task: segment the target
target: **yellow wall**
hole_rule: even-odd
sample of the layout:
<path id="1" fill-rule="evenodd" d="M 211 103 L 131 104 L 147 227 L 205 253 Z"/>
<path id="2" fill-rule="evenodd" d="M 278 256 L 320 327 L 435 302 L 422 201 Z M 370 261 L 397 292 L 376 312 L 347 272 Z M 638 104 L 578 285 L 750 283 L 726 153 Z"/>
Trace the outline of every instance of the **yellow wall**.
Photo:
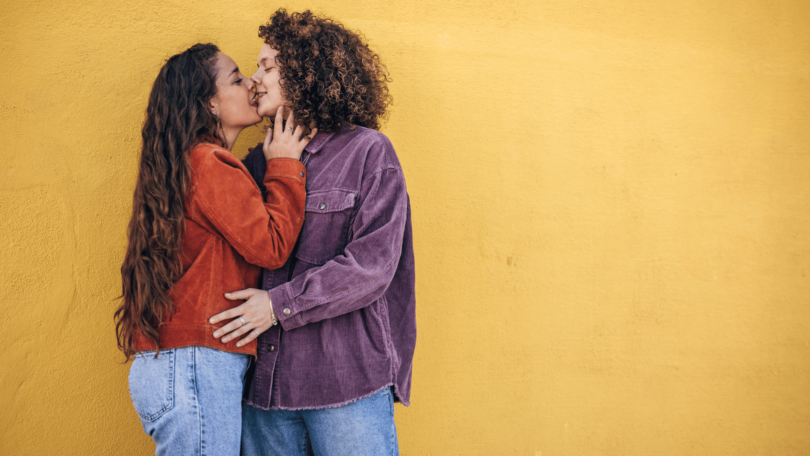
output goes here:
<path id="1" fill-rule="evenodd" d="M 396 408 L 403 455 L 810 455 L 810 25 L 810 2 L 799 0 L 574 1 L 570 0 L 437 1 L 317 0 L 309 2 L 136 0 L 75 0 L 69 1 L 4 2 L 0 14 L 0 255 L 0 455 L 149 454 L 154 446 L 142 432 L 127 393 L 127 368 L 116 350 L 112 319 L 137 163 L 141 124 L 149 90 L 162 60 L 198 41 L 214 41 L 244 68 L 252 68 L 259 48 L 256 29 L 279 5 L 295 10 L 310 7 L 363 32 L 391 69 L 395 107 L 385 130 L 401 156 L 412 200 L 418 272 L 418 338 L 411 408 Z M 261 135 L 251 128 L 234 148 L 241 156 Z"/>

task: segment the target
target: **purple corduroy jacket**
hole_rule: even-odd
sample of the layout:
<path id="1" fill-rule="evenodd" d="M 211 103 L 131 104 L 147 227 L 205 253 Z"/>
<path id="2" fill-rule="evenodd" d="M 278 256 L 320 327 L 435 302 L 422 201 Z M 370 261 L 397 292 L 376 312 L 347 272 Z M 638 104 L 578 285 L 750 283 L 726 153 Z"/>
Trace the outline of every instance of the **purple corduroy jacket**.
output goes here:
<path id="1" fill-rule="evenodd" d="M 263 271 L 263 289 L 268 290 L 279 324 L 259 335 L 257 361 L 252 366 L 245 394 L 247 404 L 264 409 L 307 409 L 339 406 L 370 395 L 392 385 L 396 400 L 406 405 L 410 402 L 411 372 L 416 339 L 415 298 L 415 275 L 409 200 L 401 167 L 392 145 L 386 136 L 377 131 L 360 127 L 346 127 L 336 133 L 318 133 L 307 146 L 302 158 L 307 168 L 305 221 L 293 253 L 281 269 Z M 264 193 L 266 162 L 259 144 L 243 161 Z"/>

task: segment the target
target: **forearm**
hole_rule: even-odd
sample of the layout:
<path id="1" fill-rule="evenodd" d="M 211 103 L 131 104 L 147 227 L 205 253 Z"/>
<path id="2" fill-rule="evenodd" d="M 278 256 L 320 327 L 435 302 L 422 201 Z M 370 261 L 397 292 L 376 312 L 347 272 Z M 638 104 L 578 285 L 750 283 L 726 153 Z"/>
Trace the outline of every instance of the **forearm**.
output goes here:
<path id="1" fill-rule="evenodd" d="M 250 263 L 269 269 L 275 269 L 282 266 L 289 256 L 297 239 L 303 221 L 306 196 L 304 167 L 299 161 L 292 159 L 275 159 L 265 164 L 264 184 L 268 189 L 264 202 L 254 185 L 243 171 L 220 162 L 212 156 L 209 167 L 203 169 L 207 179 L 201 178 L 195 193 L 199 196 L 195 199 L 201 211 L 215 229 Z"/>
<path id="2" fill-rule="evenodd" d="M 311 323 L 343 315 L 371 305 L 384 294 L 394 275 L 399 258 L 398 254 L 382 267 L 363 267 L 347 257 L 340 257 L 320 267 L 302 274 L 286 284 L 268 291 L 276 317 L 286 331 Z"/>
<path id="3" fill-rule="evenodd" d="M 384 294 L 396 271 L 402 252 L 402 245 L 409 204 L 402 172 L 392 171 L 383 176 L 379 176 L 364 189 L 365 196 L 361 202 L 352 227 L 353 239 L 342 249 L 343 253 L 320 266 L 313 267 L 284 284 L 269 291 L 273 306 L 281 324 L 286 329 L 291 329 L 310 323 L 348 313 L 372 304 Z"/>

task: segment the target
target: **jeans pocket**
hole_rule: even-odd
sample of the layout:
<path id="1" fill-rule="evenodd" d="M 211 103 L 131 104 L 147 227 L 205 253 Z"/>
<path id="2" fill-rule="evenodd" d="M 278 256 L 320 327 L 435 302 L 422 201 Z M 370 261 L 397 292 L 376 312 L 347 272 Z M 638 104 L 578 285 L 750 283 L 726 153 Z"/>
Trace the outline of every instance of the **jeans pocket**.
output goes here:
<path id="1" fill-rule="evenodd" d="M 136 356 L 129 371 L 129 389 L 134 408 L 143 421 L 154 421 L 173 408 L 174 402 L 174 393 L 175 349 L 169 349 L 160 351 L 158 358 L 154 358 L 155 351 L 140 352 Z"/>

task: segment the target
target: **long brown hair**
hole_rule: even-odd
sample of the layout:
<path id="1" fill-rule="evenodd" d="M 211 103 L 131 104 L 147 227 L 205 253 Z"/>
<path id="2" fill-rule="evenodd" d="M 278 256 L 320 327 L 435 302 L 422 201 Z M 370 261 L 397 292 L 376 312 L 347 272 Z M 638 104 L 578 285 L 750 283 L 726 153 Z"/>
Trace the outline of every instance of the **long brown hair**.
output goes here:
<path id="1" fill-rule="evenodd" d="M 159 353 L 160 347 L 158 327 L 174 313 L 174 304 L 168 293 L 182 273 L 182 237 L 185 229 L 184 216 L 184 203 L 191 172 L 188 150 L 204 137 L 217 137 L 219 123 L 207 104 L 216 94 L 216 57 L 219 50 L 214 44 L 196 44 L 187 50 L 168 59 L 153 84 L 142 129 L 142 145 L 138 175 L 133 201 L 133 212 L 128 228 L 128 245 L 122 268 L 122 302 L 115 313 L 117 342 L 128 361 L 135 353 L 133 340 L 138 332 L 153 342 Z"/>

